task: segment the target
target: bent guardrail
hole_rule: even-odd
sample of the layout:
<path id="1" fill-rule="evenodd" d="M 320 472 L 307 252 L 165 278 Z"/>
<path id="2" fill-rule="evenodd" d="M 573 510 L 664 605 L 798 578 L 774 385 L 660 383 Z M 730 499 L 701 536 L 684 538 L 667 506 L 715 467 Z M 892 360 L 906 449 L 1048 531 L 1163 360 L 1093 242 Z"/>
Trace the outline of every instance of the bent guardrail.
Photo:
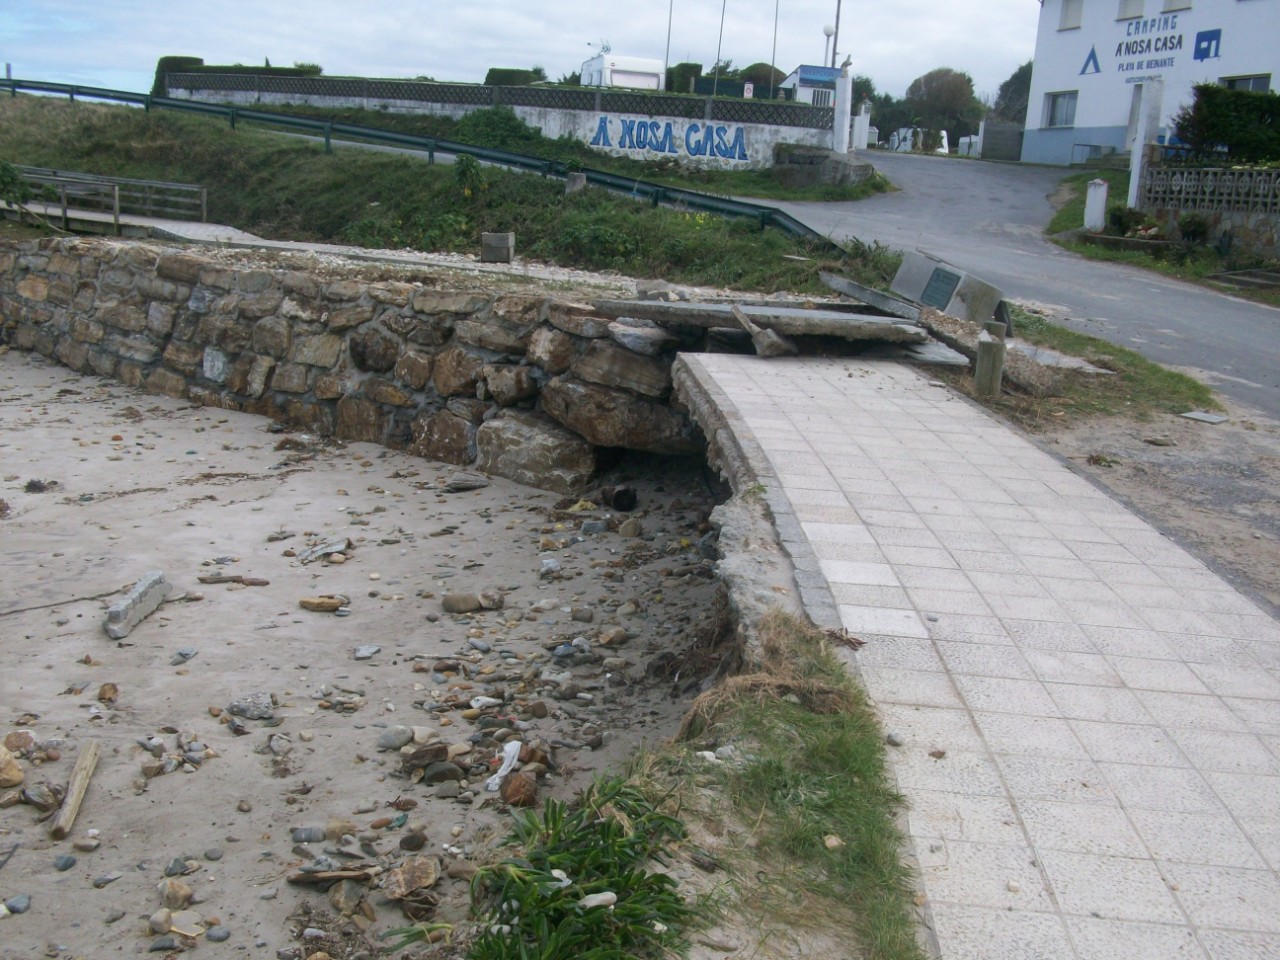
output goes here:
<path id="1" fill-rule="evenodd" d="M 820 244 L 842 257 L 846 252 L 843 247 L 785 212 L 771 206 L 715 196 L 587 168 L 573 169 L 561 162 L 436 138 L 418 136 L 375 128 L 191 100 L 169 98 L 103 88 L 6 78 L 0 81 L 0 91 L 7 90 L 14 97 L 20 91 L 64 95 L 74 102 L 77 98 L 121 102 L 150 109 L 165 109 L 225 118 L 231 127 L 242 121 L 270 124 L 322 134 L 326 150 L 331 150 L 334 135 L 411 148 L 426 152 L 432 162 L 436 152 L 471 156 L 486 163 L 544 175 L 563 177 L 572 172 L 582 173 L 592 185 L 645 199 L 654 205 L 667 204 L 702 210 L 723 216 L 753 219 L 763 228 L 771 226 L 804 240 Z"/>

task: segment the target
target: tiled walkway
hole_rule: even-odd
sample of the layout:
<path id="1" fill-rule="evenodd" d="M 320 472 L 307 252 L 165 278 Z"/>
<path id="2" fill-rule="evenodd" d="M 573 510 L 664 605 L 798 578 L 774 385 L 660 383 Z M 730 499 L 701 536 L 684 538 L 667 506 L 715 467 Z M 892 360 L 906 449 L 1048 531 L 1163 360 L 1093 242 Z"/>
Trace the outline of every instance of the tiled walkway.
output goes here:
<path id="1" fill-rule="evenodd" d="M 765 487 L 782 538 L 795 560 L 807 609 L 825 626 L 842 626 L 866 641 L 854 662 L 888 729 L 906 741 L 890 753 L 908 813 L 931 925 L 944 960 L 1276 960 L 1280 947 L 1280 625 L 1160 532 L 983 411 L 903 366 L 846 359 L 763 360 L 739 356 L 685 355 L 689 369 L 717 398 Z"/>

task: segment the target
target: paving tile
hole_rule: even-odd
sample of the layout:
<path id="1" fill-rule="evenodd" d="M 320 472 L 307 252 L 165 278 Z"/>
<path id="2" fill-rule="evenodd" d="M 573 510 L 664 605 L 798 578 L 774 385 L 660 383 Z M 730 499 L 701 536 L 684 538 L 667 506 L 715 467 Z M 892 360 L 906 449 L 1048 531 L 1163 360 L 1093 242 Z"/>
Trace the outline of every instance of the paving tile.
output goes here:
<path id="1" fill-rule="evenodd" d="M 829 583 L 829 589 L 832 597 L 839 604 L 861 607 L 887 608 L 911 611 L 914 607 L 906 591 L 899 587 L 851 584 L 845 583 Z"/>
<path id="2" fill-rule="evenodd" d="M 827 506 L 793 502 L 793 509 L 794 515 L 798 521 L 839 524 L 856 524 L 860 522 L 860 518 L 857 512 L 853 507 L 845 505 L 839 506 Z"/>
<path id="3" fill-rule="evenodd" d="M 811 541 L 805 540 L 805 544 L 810 544 L 814 555 L 820 559 L 843 560 L 855 562 L 885 562 L 886 558 L 878 546 L 873 542 L 852 544 L 827 541 Z"/>
<path id="4" fill-rule="evenodd" d="M 932 916 L 938 939 L 944 944 L 946 960 L 1072 960 L 1076 955 L 1061 918 L 1054 914 L 1024 911 L 993 910 L 955 904 L 933 903 Z"/>
<path id="5" fill-rule="evenodd" d="M 1064 600 L 1062 603 L 1067 612 L 1070 621 L 1082 625 L 1094 625 L 1136 629 L 1140 629 L 1150 624 L 1127 604 L 1118 602 L 1114 603 L 1102 602 Z"/>
<path id="6" fill-rule="evenodd" d="M 826 541 L 844 544 L 870 544 L 875 542 L 865 524 L 834 524 L 814 522 L 807 522 L 802 525 L 805 533 L 811 541 Z"/>
<path id="7" fill-rule="evenodd" d="M 1024 657 L 1015 647 L 992 644 L 977 644 L 957 642 L 945 642 L 938 645 L 938 651 L 947 669 L 956 674 L 1029 680 L 1034 679 L 1034 673 Z"/>
<path id="8" fill-rule="evenodd" d="M 1046 682 L 1084 684 L 1094 686 L 1122 686 L 1122 680 L 1112 667 L 1108 659 L 1099 654 L 1027 648 L 1023 652 L 1038 678 Z"/>
<path id="9" fill-rule="evenodd" d="M 1132 629 L 1093 625 L 1082 625 L 1081 630 L 1091 640 L 1098 651 L 1111 656 L 1122 657 L 1170 660 L 1175 659 L 1176 655 L 1165 641 L 1163 634 L 1148 628 L 1140 629 Z"/>
<path id="10" fill-rule="evenodd" d="M 1162 578 L 1148 566 L 1139 562 L 1135 559 L 1125 562 L 1091 561 L 1090 566 L 1098 578 L 1111 585 L 1120 586 L 1150 587 L 1160 590 L 1170 589 Z M 1126 593 L 1126 598 L 1132 602 L 1130 594 Z"/>
<path id="11" fill-rule="evenodd" d="M 1280 935 L 1248 933 L 1235 931 L 1206 930 L 1201 932 L 1200 937 L 1212 960 L 1273 960 L 1280 955 Z"/>
<path id="12" fill-rule="evenodd" d="M 1136 858 L 1148 858 L 1151 854 L 1119 805 L 1066 803 L 1022 799 L 1018 801 L 1017 810 L 1036 851 L 1055 850 L 1096 855 Z"/>
<path id="13" fill-rule="evenodd" d="M 928 639 L 865 635 L 859 638 L 865 643 L 856 653 L 856 660 L 863 667 L 902 669 L 914 671 L 944 671 L 945 667 L 933 642 Z"/>
<path id="14" fill-rule="evenodd" d="M 916 851 L 920 861 L 920 875 L 932 900 L 1009 910 L 1049 910 L 1052 905 L 1032 849 L 1024 843 L 1002 844 L 943 840 Z"/>
<path id="15" fill-rule="evenodd" d="M 940 548 L 917 547 L 883 543 L 879 546 L 885 556 L 892 564 L 958 569 L 958 565 L 949 552 Z"/>
<path id="16" fill-rule="evenodd" d="M 1074 555 L 1060 540 L 1041 535 L 1033 537 L 1002 535 L 1001 538 L 1012 553 L 1021 557 L 1037 557 L 1065 559 L 1074 559 Z"/>
<path id="17" fill-rule="evenodd" d="M 1029 717 L 1010 714 L 974 712 L 974 719 L 992 753 L 1047 758 L 1060 758 L 1087 762 L 1090 758 L 1067 721 L 1056 717 Z"/>
<path id="18" fill-rule="evenodd" d="M 1029 563 L 1010 552 L 967 550 L 960 549 L 953 552 L 956 560 L 960 567 L 968 572 L 979 573 L 1027 574 Z"/>
<path id="19" fill-rule="evenodd" d="M 1184 916 L 1154 861 L 1143 859 L 1085 854 L 1054 850 L 1041 850 L 1040 858 L 1063 912 L 1106 919 L 1175 923 L 1184 922 Z"/>
<path id="20" fill-rule="evenodd" d="M 1057 757 L 1026 755 L 997 754 L 995 760 L 1015 801 L 1036 800 L 1078 804 L 1098 804 L 1115 805 L 1116 800 L 1098 765 L 1088 760 L 1073 760 Z"/>
<path id="21" fill-rule="evenodd" d="M 1222 814 L 1225 810 L 1222 802 L 1202 775 L 1191 769 L 1102 762 L 1098 764 L 1111 788 L 1127 808 L 1175 812 L 1180 813 Z"/>
<path id="22" fill-rule="evenodd" d="M 1041 580 L 1029 574 L 1015 574 L 980 571 L 970 571 L 967 575 L 973 586 L 986 593 L 1009 596 L 1048 597 L 1049 594 Z"/>
<path id="23" fill-rule="evenodd" d="M 1071 558 L 1032 556 L 1025 556 L 1021 559 L 1025 568 L 1035 575 L 1049 578 L 1076 579 L 1092 581 L 1097 579 L 1089 565 L 1077 559 Z"/>
<path id="24" fill-rule="evenodd" d="M 1211 691 L 1219 696 L 1266 700 L 1280 702 L 1280 682 L 1254 666 L 1223 664 L 1191 664 L 1190 667 Z"/>
<path id="25" fill-rule="evenodd" d="M 996 617 L 960 615 L 939 616 L 937 620 L 927 621 L 931 636 L 937 640 L 951 640 L 961 642 L 971 642 L 1010 645 L 1014 642 L 1001 620 Z"/>
<path id="26" fill-rule="evenodd" d="M 1143 724 L 1152 722 L 1152 718 L 1137 695 L 1125 688 L 1046 683 L 1046 689 L 1058 707 L 1062 716 L 1070 719 L 1120 723 Z"/>
<path id="27" fill-rule="evenodd" d="M 954 751 L 941 760 L 931 757 L 927 749 L 903 747 L 895 750 L 892 756 L 894 771 L 900 790 L 912 797 L 918 792 L 925 791 L 1005 798 L 1005 790 L 1000 771 L 995 762 L 985 754 Z"/>
<path id="28" fill-rule="evenodd" d="M 1157 726 L 1074 720 L 1069 723 L 1091 759 L 1096 761 L 1169 767 L 1191 767 L 1190 763 L 1169 735 Z"/>
<path id="29" fill-rule="evenodd" d="M 1280 705 L 1273 701 L 1228 697 L 1221 701 L 1238 721 L 1240 730 L 1254 732 L 1264 736 L 1280 735 Z M 1232 729 L 1224 726 L 1218 729 Z"/>
<path id="30" fill-rule="evenodd" d="M 986 746 L 970 720 L 967 710 L 929 707 L 881 701 L 876 708 L 883 729 L 887 732 L 895 732 L 904 738 L 904 748 L 915 750 L 921 748 L 927 752 L 937 749 L 943 749 L 949 752 L 985 752 Z M 890 751 L 892 759 L 897 747 Z"/>
<path id="31" fill-rule="evenodd" d="M 959 674 L 953 677 L 956 687 L 969 707 L 975 711 L 1006 713 L 1028 716 L 1056 716 L 1059 710 L 1039 681 Z"/>
<path id="32" fill-rule="evenodd" d="M 1156 924 L 1071 916 L 1065 921 L 1080 960 L 1198 960 L 1209 960 L 1192 929 L 1180 924 Z"/>
<path id="33" fill-rule="evenodd" d="M 927 588 L 909 588 L 907 592 L 916 608 L 922 612 L 929 614 L 951 614 L 988 615 L 992 612 L 985 602 L 981 593 L 971 587 L 966 590 L 950 590 Z"/>
<path id="34" fill-rule="evenodd" d="M 1142 704 L 1152 719 L 1167 729 L 1194 729 L 1244 733 L 1249 731 L 1244 721 L 1231 709 L 1226 701 L 1217 697 L 1155 691 L 1137 690 L 1133 694 Z"/>
<path id="35" fill-rule="evenodd" d="M 859 513 L 865 523 L 870 527 L 887 527 L 897 529 L 930 528 L 924 519 L 914 512 L 910 511 L 893 511 L 881 509 L 860 509 Z"/>
<path id="36" fill-rule="evenodd" d="M 1280 776 L 1208 771 L 1203 774 L 1219 798 L 1236 817 L 1242 819 L 1265 819 L 1269 817 L 1280 820 Z"/>
<path id="37" fill-rule="evenodd" d="M 1154 629 L 1170 633 L 1181 633 L 1194 634 L 1211 637 L 1219 634 L 1219 628 L 1208 615 L 1192 611 L 1180 610 L 1164 607 L 1154 607 L 1143 606 L 1134 608 L 1144 623 Z"/>
<path id="38" fill-rule="evenodd" d="M 1280 755 L 1268 748 L 1264 739 L 1251 734 L 1240 734 L 1209 730 L 1187 729 L 1171 729 L 1170 735 L 1194 766 L 1202 771 L 1280 776 Z"/>
<path id="39" fill-rule="evenodd" d="M 1050 622 L 1037 620 L 1025 620 L 1014 617 L 1004 617 L 1003 622 L 1010 635 L 1020 647 L 1053 650 L 1093 653 L 1098 651 L 1083 629 L 1075 624 Z"/>
<path id="40" fill-rule="evenodd" d="M 1002 796 L 979 796 L 957 793 L 918 791 L 913 794 L 908 802 L 907 813 L 910 835 L 915 838 L 918 846 L 928 847 L 927 841 L 940 839 L 1003 844 L 1018 844 L 1025 838 L 1017 816 L 1008 799 Z"/>
<path id="41" fill-rule="evenodd" d="M 1135 829 L 1154 858 L 1164 862 L 1227 866 L 1252 869 L 1267 869 L 1267 864 L 1243 829 L 1230 816 L 1133 809 L 1128 813 Z"/>
<path id="42" fill-rule="evenodd" d="M 883 545 L 888 545 L 910 547 L 923 547 L 937 549 L 941 549 L 941 545 L 936 536 L 933 532 L 923 528 L 907 528 L 885 527 L 881 526 L 875 528 L 872 532 L 876 542 Z M 947 563 L 940 566 L 953 567 L 954 564 L 948 554 Z M 924 566 L 939 566 L 935 564 L 925 564 Z"/>
<path id="43" fill-rule="evenodd" d="M 1280 821 L 1273 816 L 1261 819 L 1240 819 L 1238 824 L 1255 848 L 1273 870 L 1280 872 Z"/>
<path id="44" fill-rule="evenodd" d="M 820 558 L 820 565 L 824 574 L 832 584 L 838 583 L 862 585 L 898 586 L 898 581 L 892 566 L 886 563 L 868 563 Z"/>
<path id="45" fill-rule="evenodd" d="M 839 609 L 844 628 L 855 634 L 866 633 L 925 638 L 929 636 L 928 631 L 918 614 L 910 610 L 883 609 L 875 607 L 841 604 Z"/>
<path id="46" fill-rule="evenodd" d="M 919 588 L 949 590 L 972 590 L 975 585 L 964 572 L 954 569 L 942 569 L 934 567 L 920 567 L 904 565 L 898 565 L 893 568 L 898 581 L 906 588 Z"/>
<path id="47" fill-rule="evenodd" d="M 962 709 L 964 705 L 949 675 L 943 673 L 875 667 L 860 668 L 868 694 L 876 701 L 958 709 Z"/>
<path id="48" fill-rule="evenodd" d="M 995 614 L 1003 618 L 1068 624 L 1073 622 L 1065 607 L 1057 601 L 1050 598 L 1007 596 L 988 596 L 988 603 Z"/>
<path id="49" fill-rule="evenodd" d="M 1195 694 L 1209 694 L 1209 690 L 1196 674 L 1184 663 L 1165 659 L 1152 659 L 1124 656 L 1111 656 L 1109 660 L 1116 673 L 1130 689 L 1136 689 Z"/>
<path id="50" fill-rule="evenodd" d="M 1164 864 L 1171 881 L 1178 885 L 1176 895 L 1194 923 L 1202 926 L 1268 933 L 1280 933 L 1280 880 L 1274 872 L 1188 864 Z"/>

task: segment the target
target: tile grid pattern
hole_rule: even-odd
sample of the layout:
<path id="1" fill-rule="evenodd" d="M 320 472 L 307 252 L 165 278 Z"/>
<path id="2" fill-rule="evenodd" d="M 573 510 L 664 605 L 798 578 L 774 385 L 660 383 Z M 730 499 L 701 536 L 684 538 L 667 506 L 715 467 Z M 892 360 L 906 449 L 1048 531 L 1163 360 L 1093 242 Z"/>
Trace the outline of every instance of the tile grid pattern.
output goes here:
<path id="1" fill-rule="evenodd" d="M 854 663 L 888 728 L 903 732 L 907 744 L 892 755 L 938 943 L 946 960 L 1020 958 L 1242 960 L 1280 955 L 1280 625 L 1162 534 L 1013 431 L 906 367 L 847 359 L 772 360 L 702 354 L 684 359 L 693 375 L 732 401 L 732 428 L 747 431 L 780 489 L 767 491 L 784 543 L 814 560 L 845 629 L 867 641 Z"/>

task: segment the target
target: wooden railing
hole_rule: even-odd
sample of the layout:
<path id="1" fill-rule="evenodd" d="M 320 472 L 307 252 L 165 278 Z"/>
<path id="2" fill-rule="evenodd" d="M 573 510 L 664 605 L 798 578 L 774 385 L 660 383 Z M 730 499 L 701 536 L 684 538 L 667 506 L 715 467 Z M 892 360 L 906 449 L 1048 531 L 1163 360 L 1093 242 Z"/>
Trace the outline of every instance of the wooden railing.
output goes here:
<path id="1" fill-rule="evenodd" d="M 207 189 L 198 185 L 100 176 L 78 172 L 23 166 L 15 167 L 34 191 L 36 198 L 48 204 L 60 205 L 63 229 L 68 227 L 70 209 L 100 210 L 112 214 L 115 234 L 120 234 L 120 217 L 121 213 L 168 219 L 207 221 Z"/>

